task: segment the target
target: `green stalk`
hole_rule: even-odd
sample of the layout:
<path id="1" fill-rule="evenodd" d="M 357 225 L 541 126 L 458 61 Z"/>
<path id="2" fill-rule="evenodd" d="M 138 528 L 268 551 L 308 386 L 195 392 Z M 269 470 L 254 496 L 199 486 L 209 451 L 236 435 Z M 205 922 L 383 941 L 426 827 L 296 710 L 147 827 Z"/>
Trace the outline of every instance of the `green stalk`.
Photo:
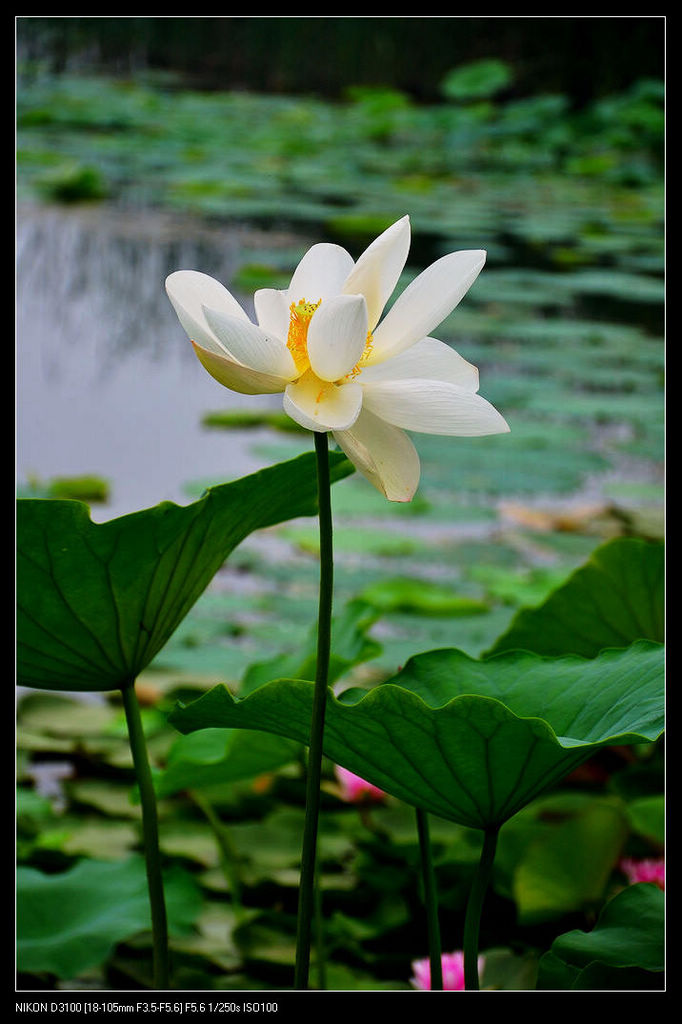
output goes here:
<path id="1" fill-rule="evenodd" d="M 317 461 L 319 527 L 320 533 L 320 575 L 316 673 L 311 723 L 306 794 L 306 807 L 303 840 L 298 914 L 295 977 L 295 989 L 307 989 L 310 960 L 311 926 L 315 903 L 315 870 L 316 848 L 319 813 L 323 731 L 327 694 L 331 640 L 331 619 L 333 580 L 333 554 L 331 503 L 327 433 L 314 432 Z"/>
<path id="2" fill-rule="evenodd" d="M 195 790 L 190 790 L 189 795 L 198 808 L 203 812 L 212 829 L 220 850 L 221 858 L 221 866 L 230 890 L 235 916 L 239 919 L 243 917 L 242 887 L 237 866 L 238 857 L 232 843 L 227 829 L 223 824 L 210 803 L 201 793 Z"/>
<path id="3" fill-rule="evenodd" d="M 491 876 L 499 830 L 498 826 L 485 829 L 483 844 L 478 867 L 471 889 L 467 906 L 464 929 L 464 962 L 465 990 L 479 990 L 478 957 L 478 949 L 480 922 L 484 898 Z"/>
<path id="4" fill-rule="evenodd" d="M 134 679 L 121 689 L 128 730 L 130 746 L 139 788 L 142 812 L 143 845 L 145 860 L 151 913 L 153 944 L 153 982 L 155 990 L 169 989 L 169 963 L 167 921 L 158 837 L 158 820 L 156 799 L 138 701 L 136 697 Z"/>
<path id="5" fill-rule="evenodd" d="M 315 880 L 315 938 L 316 956 L 315 960 L 317 977 L 317 986 L 319 990 L 325 990 L 327 986 L 326 981 L 326 954 L 324 940 L 324 934 L 322 906 L 322 896 L 319 867 L 319 863 L 316 863 Z"/>
<path id="6" fill-rule="evenodd" d="M 424 896 L 427 919 L 427 926 L 430 966 L 431 990 L 443 990 L 443 985 L 440 932 L 438 914 L 438 904 L 436 884 L 429 830 L 428 816 L 426 812 L 420 808 L 416 808 L 417 825 L 421 858 Z"/>

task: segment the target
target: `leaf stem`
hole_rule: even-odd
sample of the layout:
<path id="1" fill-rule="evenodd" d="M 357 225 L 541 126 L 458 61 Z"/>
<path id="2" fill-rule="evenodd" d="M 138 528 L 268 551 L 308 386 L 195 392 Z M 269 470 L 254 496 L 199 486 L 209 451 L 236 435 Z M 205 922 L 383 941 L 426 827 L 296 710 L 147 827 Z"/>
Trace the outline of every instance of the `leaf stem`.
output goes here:
<path id="1" fill-rule="evenodd" d="M 416 808 L 417 825 L 421 858 L 424 896 L 427 920 L 427 926 L 430 966 L 430 989 L 442 991 L 443 987 L 440 931 L 438 915 L 438 900 L 427 813 L 422 808 Z"/>
<path id="2" fill-rule="evenodd" d="M 303 840 L 298 914 L 296 959 L 294 984 L 296 989 L 307 989 L 310 960 L 311 926 L 315 902 L 315 870 L 316 848 L 319 813 L 323 731 L 326 705 L 331 643 L 331 619 L 333 584 L 333 554 L 330 482 L 327 433 L 314 432 L 317 463 L 319 527 L 320 539 L 320 574 L 316 673 L 311 723 L 306 794 L 306 807 Z"/>
<path id="3" fill-rule="evenodd" d="M 327 973 L 326 968 L 326 954 L 324 936 L 324 921 L 322 903 L 322 893 L 319 866 L 319 862 L 316 862 L 315 881 L 315 934 L 317 986 L 319 990 L 324 990 L 327 988 L 326 977 Z"/>
<path id="4" fill-rule="evenodd" d="M 230 891 L 235 917 L 241 919 L 244 913 L 242 898 L 242 888 L 237 864 L 238 858 L 236 851 L 231 841 L 228 830 L 222 822 L 209 800 L 196 790 L 189 790 L 188 794 L 190 798 L 203 813 L 212 829 L 220 850 L 221 866 Z"/>
<path id="5" fill-rule="evenodd" d="M 167 921 L 158 837 L 158 819 L 156 798 L 138 701 L 136 697 L 134 679 L 121 688 L 128 730 L 130 747 L 139 788 L 142 812 L 143 843 L 151 913 L 153 945 L 153 982 L 155 990 L 169 989 L 169 963 Z"/>
<path id="6" fill-rule="evenodd" d="M 479 990 L 478 947 L 481 915 L 484 898 L 491 876 L 499 831 L 499 826 L 492 826 L 484 830 L 484 838 L 478 867 L 472 885 L 467 906 L 464 928 L 464 962 L 465 990 Z"/>

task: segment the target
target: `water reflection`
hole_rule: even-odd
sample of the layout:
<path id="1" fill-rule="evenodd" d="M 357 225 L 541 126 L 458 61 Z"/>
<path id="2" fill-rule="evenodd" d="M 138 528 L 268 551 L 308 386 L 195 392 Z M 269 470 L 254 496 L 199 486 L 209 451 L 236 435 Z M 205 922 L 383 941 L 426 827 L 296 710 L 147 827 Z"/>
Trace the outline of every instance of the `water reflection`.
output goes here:
<path id="1" fill-rule="evenodd" d="M 187 502 L 182 484 L 196 479 L 233 479 L 262 465 L 246 448 L 255 438 L 202 430 L 200 420 L 204 411 L 261 402 L 277 407 L 277 397 L 246 398 L 221 389 L 199 366 L 162 287 L 167 273 L 180 268 L 198 268 L 228 283 L 241 262 L 245 233 L 240 228 L 218 233 L 202 228 L 187 219 L 146 212 L 133 216 L 100 206 L 80 209 L 21 208 L 17 231 L 17 473 L 20 484 L 32 476 L 42 479 L 96 473 L 112 482 L 112 499 L 106 509 L 93 507 L 93 519 L 103 519 L 152 505 L 164 499 Z"/>

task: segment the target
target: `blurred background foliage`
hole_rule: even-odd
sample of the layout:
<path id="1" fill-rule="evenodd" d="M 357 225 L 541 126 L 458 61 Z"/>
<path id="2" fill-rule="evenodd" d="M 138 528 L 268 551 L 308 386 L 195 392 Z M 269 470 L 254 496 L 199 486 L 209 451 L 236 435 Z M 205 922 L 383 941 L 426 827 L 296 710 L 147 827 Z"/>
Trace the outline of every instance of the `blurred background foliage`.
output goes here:
<path id="1" fill-rule="evenodd" d="M 162 290 L 165 274 L 186 265 L 218 277 L 247 305 L 258 286 L 284 286 L 307 246 L 324 238 L 345 245 L 356 257 L 379 231 L 409 211 L 414 244 L 399 290 L 429 261 L 456 248 L 487 248 L 486 270 L 438 335 L 481 369 L 482 392 L 510 421 L 509 436 L 472 439 L 415 437 L 424 468 L 420 490 L 410 506 L 391 506 L 357 476 L 334 487 L 337 632 L 343 685 L 380 683 L 417 651 L 451 645 L 479 657 L 502 634 L 519 608 L 537 605 L 607 538 L 663 536 L 664 19 L 656 17 L 467 18 L 21 17 L 17 19 L 17 187 L 19 202 L 19 476 L 22 495 L 83 498 L 103 517 L 171 497 L 196 498 L 206 485 L 240 476 L 242 455 L 261 466 L 310 449 L 309 437 L 286 421 L 276 403 L 241 402 L 201 376 Z M 162 844 L 180 910 L 173 945 L 178 988 L 269 988 L 290 984 L 303 795 L 301 751 L 279 768 L 162 797 Z M 534 987 L 539 957 L 563 931 L 591 927 L 602 904 L 626 883 L 618 858 L 662 853 L 662 749 L 645 750 L 605 752 L 505 827 L 481 940 L 489 960 L 484 984 L 505 988 Z M 79 698 L 36 691 L 19 695 L 19 858 L 30 894 L 52 879 L 55 905 L 63 905 L 73 869 L 87 863 L 75 880 L 97 892 L 101 862 L 120 861 L 121 883 L 133 892 L 139 872 L 139 818 L 121 708 L 113 697 Z M 171 762 L 177 737 L 164 720 L 178 698 L 192 698 L 217 681 L 247 690 L 307 653 L 317 598 L 317 528 L 303 519 L 265 531 L 242 544 L 139 682 L 150 746 L 159 774 Z M 413 812 L 396 801 L 359 808 L 343 802 L 330 764 L 326 763 L 321 862 L 328 968 L 315 982 L 338 988 L 409 987 L 410 961 L 426 954 Z M 68 921 L 21 980 L 26 987 L 143 987 L 149 980 L 150 939 L 138 923 L 118 927 L 115 905 L 99 963 L 69 959 Z M 433 821 L 445 950 L 457 948 L 479 836 L 446 822 Z M 565 855 L 579 842 L 596 853 L 577 879 Z M 183 355 L 179 380 L 170 375 L 176 350 Z"/>
<path id="2" fill-rule="evenodd" d="M 342 99 L 350 86 L 390 86 L 423 103 L 438 100 L 447 89 L 447 76 L 455 66 L 485 60 L 500 61 L 514 66 L 513 80 L 503 75 L 497 83 L 505 99 L 557 91 L 567 95 L 573 105 L 580 106 L 600 96 L 626 89 L 636 77 L 662 78 L 664 22 L 661 17 L 419 17 L 74 17 L 25 17 L 19 20 L 20 56 L 30 62 L 44 60 L 52 72 L 61 73 L 75 66 L 126 74 L 149 68 L 181 74 L 187 83 L 200 88 L 243 90 L 287 94 L 318 94 L 329 99 Z"/>

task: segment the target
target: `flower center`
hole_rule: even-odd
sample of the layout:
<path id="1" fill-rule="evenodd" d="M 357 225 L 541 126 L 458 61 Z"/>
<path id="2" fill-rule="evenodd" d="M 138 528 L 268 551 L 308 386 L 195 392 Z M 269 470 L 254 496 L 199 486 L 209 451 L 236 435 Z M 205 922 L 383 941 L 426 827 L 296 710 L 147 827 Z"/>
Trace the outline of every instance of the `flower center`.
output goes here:
<path id="1" fill-rule="evenodd" d="M 290 305 L 290 320 L 287 338 L 287 346 L 292 355 L 297 372 L 300 376 L 310 369 L 310 364 L 307 347 L 307 338 L 309 326 L 313 315 L 321 303 L 321 298 L 316 302 L 310 302 L 303 298 L 297 302 Z M 364 350 L 361 357 L 354 367 L 337 383 L 342 384 L 355 379 L 365 364 L 372 350 L 373 344 L 372 332 L 368 331 Z"/>

